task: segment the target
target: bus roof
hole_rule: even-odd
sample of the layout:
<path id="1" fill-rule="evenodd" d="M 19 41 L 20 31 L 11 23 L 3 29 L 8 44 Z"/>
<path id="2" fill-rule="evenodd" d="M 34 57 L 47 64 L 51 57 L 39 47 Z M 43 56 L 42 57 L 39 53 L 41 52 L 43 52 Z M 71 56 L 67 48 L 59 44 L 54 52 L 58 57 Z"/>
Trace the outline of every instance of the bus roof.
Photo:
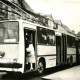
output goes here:
<path id="1" fill-rule="evenodd" d="M 18 20 L 8 20 L 0 21 L 0 22 L 4 22 L 13 21 L 11 22 L 15 21 L 27 23 L 32 25 L 37 26 L 44 28 L 46 28 L 52 30 L 56 30 L 49 27 L 40 25 L 40 24 L 35 23 L 25 20 L 20 19 Z"/>
<path id="2" fill-rule="evenodd" d="M 11 22 L 16 21 L 17 21 L 21 23 L 21 22 L 30 24 L 35 26 L 44 28 L 48 29 L 53 30 L 56 32 L 58 32 L 62 34 L 62 33 L 68 35 L 75 37 L 76 37 L 76 34 L 73 33 L 66 30 L 64 31 L 66 32 L 62 32 L 62 30 L 54 29 L 53 29 L 49 27 L 45 26 L 35 23 L 25 20 L 20 19 L 18 20 L 6 20 L 0 21 L 0 22 L 4 22 L 13 21 Z"/>

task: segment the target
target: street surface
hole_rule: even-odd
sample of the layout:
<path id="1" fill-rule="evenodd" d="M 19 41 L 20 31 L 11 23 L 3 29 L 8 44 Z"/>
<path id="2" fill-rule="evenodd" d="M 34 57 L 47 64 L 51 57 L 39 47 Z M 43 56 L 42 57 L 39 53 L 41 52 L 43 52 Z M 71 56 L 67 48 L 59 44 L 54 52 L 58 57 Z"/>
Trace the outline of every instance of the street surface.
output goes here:
<path id="1" fill-rule="evenodd" d="M 46 80 L 80 80 L 80 65 L 78 66 L 76 66 L 62 71 L 51 74 L 41 78 L 43 78 L 43 80 L 45 79 Z"/>
<path id="2" fill-rule="evenodd" d="M 70 66 L 64 66 L 56 67 L 48 69 L 46 69 L 44 73 L 41 75 L 39 75 L 35 72 L 30 73 L 26 73 L 22 75 L 23 74 L 15 74 L 11 73 L 4 75 L 0 73 L 0 80 L 20 80 L 18 79 L 23 80 L 48 80 L 46 79 L 53 80 L 80 80 L 80 65 L 77 65 L 72 67 Z"/>

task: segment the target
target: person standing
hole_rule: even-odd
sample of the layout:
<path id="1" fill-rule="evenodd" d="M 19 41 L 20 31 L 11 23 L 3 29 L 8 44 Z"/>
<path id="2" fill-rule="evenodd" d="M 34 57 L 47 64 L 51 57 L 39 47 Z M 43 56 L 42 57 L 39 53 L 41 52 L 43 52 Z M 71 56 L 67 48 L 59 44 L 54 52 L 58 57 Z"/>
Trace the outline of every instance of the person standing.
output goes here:
<path id="1" fill-rule="evenodd" d="M 26 48 L 27 53 L 28 52 L 27 56 L 27 60 L 30 64 L 30 70 L 33 70 L 33 63 L 35 63 L 35 53 L 34 48 L 32 42 L 33 41 L 28 41 L 29 46 Z"/>

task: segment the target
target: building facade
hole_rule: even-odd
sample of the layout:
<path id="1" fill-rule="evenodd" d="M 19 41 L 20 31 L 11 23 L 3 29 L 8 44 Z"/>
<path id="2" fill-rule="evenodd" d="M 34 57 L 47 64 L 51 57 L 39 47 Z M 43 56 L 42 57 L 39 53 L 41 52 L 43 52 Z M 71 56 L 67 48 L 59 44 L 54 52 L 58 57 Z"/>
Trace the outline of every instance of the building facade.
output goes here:
<path id="1" fill-rule="evenodd" d="M 36 13 L 34 11 L 25 1 L 26 0 L 3 0 L 5 1 L 1 0 L 0 3 L 0 20 L 8 20 L 6 19 L 10 20 L 14 20 L 19 19 L 27 20 L 32 22 L 37 23 L 44 26 L 48 27 L 53 28 L 55 27 L 53 19 L 49 19 L 51 18 L 51 16 L 47 16 Z"/>

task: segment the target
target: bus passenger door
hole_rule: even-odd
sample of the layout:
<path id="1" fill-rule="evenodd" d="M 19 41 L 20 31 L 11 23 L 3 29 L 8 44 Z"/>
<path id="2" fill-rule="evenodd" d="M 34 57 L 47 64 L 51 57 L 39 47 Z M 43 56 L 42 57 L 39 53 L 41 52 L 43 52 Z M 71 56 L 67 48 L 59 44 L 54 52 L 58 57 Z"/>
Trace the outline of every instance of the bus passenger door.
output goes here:
<path id="1" fill-rule="evenodd" d="M 35 39 L 35 30 L 30 29 L 26 29 L 25 27 L 24 32 L 24 38 L 25 50 L 25 59 L 24 72 L 31 71 L 30 68 L 31 66 L 29 60 L 31 59 L 28 57 L 31 57 L 27 54 L 30 52 L 27 52 L 26 48 L 30 47 L 29 46 L 28 40 L 30 43 L 31 44 L 32 44 L 34 49 L 35 61 L 32 65 L 33 66 L 33 70 L 35 70 L 36 66 L 36 57 L 35 52 L 36 54 L 36 50 L 35 47 L 36 49 L 35 44 L 36 44 Z M 33 60 L 32 59 L 32 61 L 33 61 Z"/>
<path id="2" fill-rule="evenodd" d="M 67 48 L 66 35 L 64 34 L 62 34 L 62 55 L 63 55 L 62 59 L 62 63 L 66 63 L 67 59 L 66 61 L 67 57 Z"/>
<path id="3" fill-rule="evenodd" d="M 58 66 L 61 62 L 61 36 L 56 36 L 56 54 L 57 60 L 56 58 L 56 63 Z"/>
<path id="4" fill-rule="evenodd" d="M 76 40 L 76 63 L 79 64 L 80 64 L 80 40 Z"/>

